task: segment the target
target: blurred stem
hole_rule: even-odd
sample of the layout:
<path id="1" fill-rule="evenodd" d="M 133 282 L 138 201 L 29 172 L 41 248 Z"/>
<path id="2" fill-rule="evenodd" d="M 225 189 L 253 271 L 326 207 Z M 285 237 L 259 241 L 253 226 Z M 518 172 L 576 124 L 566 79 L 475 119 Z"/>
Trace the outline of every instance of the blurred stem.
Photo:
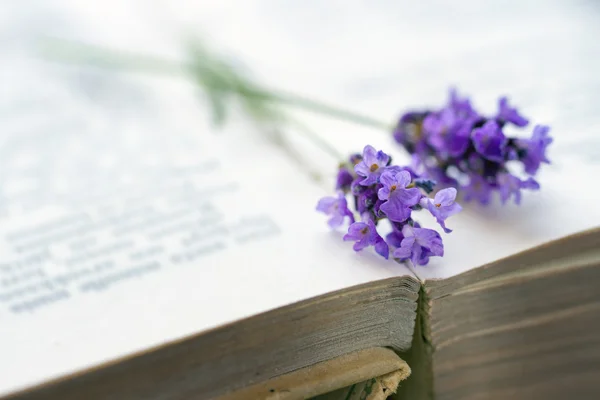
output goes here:
<path id="1" fill-rule="evenodd" d="M 193 74 L 195 65 L 172 61 L 148 55 L 110 49 L 98 46 L 68 41 L 52 39 L 43 43 L 42 51 L 46 56 L 60 61 L 81 64 L 86 64 L 99 67 L 169 76 L 189 76 Z M 391 125 L 370 117 L 361 114 L 290 93 L 263 87 L 257 87 L 263 101 L 281 104 L 339 119 L 388 132 L 393 129 Z M 215 82 L 215 86 L 220 86 L 221 82 Z M 243 96 L 248 94 L 237 92 Z M 197 60 L 201 65 L 202 60 Z"/>

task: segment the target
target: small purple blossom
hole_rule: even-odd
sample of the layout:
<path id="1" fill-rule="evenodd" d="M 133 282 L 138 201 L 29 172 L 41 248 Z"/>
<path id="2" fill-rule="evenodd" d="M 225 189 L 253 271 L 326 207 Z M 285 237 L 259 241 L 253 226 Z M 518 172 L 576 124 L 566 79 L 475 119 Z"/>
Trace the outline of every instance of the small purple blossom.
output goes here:
<path id="1" fill-rule="evenodd" d="M 507 97 L 500 97 L 498 105 L 499 109 L 496 119 L 502 121 L 511 123 L 519 127 L 523 127 L 527 125 L 529 121 L 518 113 L 518 111 L 514 108 L 509 106 Z"/>
<path id="2" fill-rule="evenodd" d="M 337 177 L 336 180 L 336 190 L 340 190 L 349 189 L 354 179 L 349 169 L 345 166 L 341 166 L 338 171 Z"/>
<path id="3" fill-rule="evenodd" d="M 377 182 L 381 174 L 390 161 L 390 157 L 382 151 L 376 151 L 371 145 L 366 145 L 363 151 L 363 160 L 357 164 L 354 169 L 357 175 L 364 177 L 364 179 L 359 182 L 363 185 L 369 185 Z"/>
<path id="4" fill-rule="evenodd" d="M 542 163 L 550 163 L 546 156 L 546 148 L 552 143 L 553 139 L 548 134 L 549 130 L 549 126 L 536 125 L 534 128 L 533 133 L 531 138 L 527 140 L 517 140 L 517 144 L 525 155 L 521 158 L 525 168 L 525 172 L 530 175 L 535 175 L 541 164 Z"/>
<path id="5" fill-rule="evenodd" d="M 438 137 L 444 135 L 450 131 L 457 122 L 457 118 L 453 109 L 451 108 L 445 108 L 437 113 L 431 113 L 426 116 L 423 121 L 423 129 L 429 133 L 428 138 L 427 138 L 430 143 Z"/>
<path id="6" fill-rule="evenodd" d="M 453 108 L 446 108 L 438 113 L 431 113 L 423 120 L 423 130 L 428 132 L 427 142 L 440 153 L 445 154 L 451 157 L 457 157 L 465 152 L 469 144 L 470 129 L 474 121 L 470 118 L 461 118 Z"/>
<path id="7" fill-rule="evenodd" d="M 427 114 L 419 112 L 409 112 L 402 115 L 396 127 L 393 132 L 393 135 L 396 141 L 400 143 L 404 143 L 407 145 L 411 144 L 411 153 L 417 152 L 418 154 L 420 148 L 424 148 L 425 145 L 422 133 L 423 132 L 422 123 Z"/>
<path id="8" fill-rule="evenodd" d="M 431 256 L 443 256 L 443 248 L 439 234 L 431 236 L 429 229 L 422 229 L 413 218 L 415 213 L 427 207 L 447 233 L 451 231 L 445 227 L 445 220 L 460 210 L 460 206 L 454 202 L 457 192 L 453 189 L 442 190 L 431 200 L 426 195 L 433 193 L 436 182 L 428 177 L 422 177 L 414 167 L 392 165 L 388 156 L 370 146 L 366 146 L 362 156 L 354 155 L 339 166 L 336 186 L 340 189 L 337 197 L 327 197 L 320 200 L 316 209 L 330 216 L 329 225 L 335 228 L 343 224 L 347 217 L 350 222 L 347 233 L 342 240 L 354 241 L 354 251 L 360 251 L 372 245 L 376 253 L 387 259 L 393 249 L 410 247 L 408 255 L 401 260 L 412 259 L 418 265 L 425 265 Z M 353 213 L 348 207 L 346 196 L 350 196 L 352 208 L 361 216 L 361 221 L 355 221 Z M 382 231 L 382 223 L 387 220 L 392 230 Z M 406 234 L 406 226 L 410 227 L 409 238 Z M 364 168 L 374 164 L 377 168 Z M 412 242 L 419 243 L 419 247 Z"/>
<path id="9" fill-rule="evenodd" d="M 401 243 L 404 237 L 401 232 L 401 230 L 398 230 L 394 229 L 394 230 L 386 235 L 386 240 L 389 245 L 394 247 L 397 248 L 401 246 Z"/>
<path id="10" fill-rule="evenodd" d="M 356 201 L 357 205 L 356 205 L 358 213 L 362 215 L 364 213 L 373 208 L 378 199 L 377 193 L 377 189 L 374 185 L 374 187 L 368 187 L 364 190 L 357 196 Z"/>
<path id="11" fill-rule="evenodd" d="M 489 120 L 480 128 L 473 129 L 471 136 L 476 151 L 485 158 L 492 161 L 502 162 L 504 159 L 504 154 L 507 141 L 505 136 L 497 123 L 493 120 Z"/>
<path id="12" fill-rule="evenodd" d="M 450 97 L 448 106 L 456 112 L 460 116 L 469 118 L 476 117 L 478 114 L 473 108 L 468 98 L 460 98 L 456 89 L 452 88 L 449 92 L 449 97 Z"/>
<path id="13" fill-rule="evenodd" d="M 422 207 L 428 209 L 446 233 L 452 232 L 453 231 L 445 226 L 445 220 L 449 217 L 456 214 L 462 210 L 461 206 L 455 202 L 457 191 L 455 188 L 447 188 L 441 190 L 435 195 L 434 199 L 424 198 L 421 203 Z"/>
<path id="14" fill-rule="evenodd" d="M 401 242 L 401 246 L 393 252 L 393 257 L 401 260 L 410 259 L 414 265 L 427 265 L 430 256 L 443 256 L 444 251 L 442 239 L 437 231 L 425 228 L 414 227 L 409 224 L 403 226 L 402 232 L 403 238 Z"/>
<path id="15" fill-rule="evenodd" d="M 510 173 L 506 163 L 523 163 L 525 173 L 531 176 L 535 175 L 542 163 L 549 163 L 545 150 L 552 141 L 548 134 L 548 126 L 535 126 L 531 139 L 521 139 L 506 136 L 504 130 L 507 123 L 521 128 L 528 125 L 528 120 L 511 105 L 506 97 L 499 98 L 497 114 L 489 118 L 475 110 L 468 98 L 460 98 L 455 90 L 451 90 L 448 103 L 439 109 L 431 110 L 410 111 L 401 116 L 393 138 L 404 147 L 412 156 L 412 165 L 420 176 L 434 180 L 442 187 L 457 187 L 465 196 L 465 200 L 476 200 L 483 204 L 490 204 L 492 193 L 501 192 L 501 197 L 506 197 L 507 178 L 503 174 Z M 530 182 L 520 188 L 534 190 L 536 186 Z M 514 195 L 515 200 L 521 198 Z"/>
<path id="16" fill-rule="evenodd" d="M 343 237 L 343 241 L 355 241 L 353 249 L 358 252 L 371 245 L 374 246 L 376 252 L 383 257 L 387 259 L 389 256 L 389 247 L 382 237 L 378 233 L 375 224 L 372 219 L 368 219 L 367 222 L 355 222 L 349 226 L 347 234 Z"/>
<path id="17" fill-rule="evenodd" d="M 325 197 L 319 200 L 316 210 L 330 216 L 328 223 L 331 228 L 337 228 L 343 224 L 345 217 L 348 217 L 351 223 L 354 223 L 354 214 L 348 209 L 346 197 L 342 192 L 339 192 L 337 197 Z"/>
<path id="18" fill-rule="evenodd" d="M 520 204 L 521 200 L 521 189 L 538 190 L 540 186 L 537 181 L 530 177 L 526 180 L 522 180 L 515 176 L 508 173 L 503 173 L 498 175 L 498 184 L 501 202 L 504 203 L 512 196 L 514 196 L 514 200 L 516 204 Z"/>
<path id="19" fill-rule="evenodd" d="M 474 174 L 469 176 L 469 183 L 465 186 L 462 189 L 464 193 L 464 200 L 468 202 L 468 201 L 475 200 L 484 205 L 489 204 L 493 188 L 487 181 L 486 179 L 479 175 Z"/>
<path id="20" fill-rule="evenodd" d="M 406 221 L 410 217 L 411 211 L 410 207 L 418 203 L 422 195 L 421 191 L 416 187 L 407 189 L 407 187 L 411 182 L 411 174 L 407 171 L 394 172 L 386 171 L 381 176 L 380 182 L 383 186 L 379 189 L 378 194 L 379 199 L 386 201 L 381 204 L 380 208 L 391 221 L 398 222 Z"/>

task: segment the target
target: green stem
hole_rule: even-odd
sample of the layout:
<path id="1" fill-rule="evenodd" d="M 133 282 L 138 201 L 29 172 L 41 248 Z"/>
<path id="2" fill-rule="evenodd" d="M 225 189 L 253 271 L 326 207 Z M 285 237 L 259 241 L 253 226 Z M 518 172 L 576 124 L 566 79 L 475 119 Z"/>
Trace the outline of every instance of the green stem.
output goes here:
<path id="1" fill-rule="evenodd" d="M 276 98 L 281 102 L 299 108 L 331 117 L 359 124 L 368 127 L 384 130 L 388 132 L 394 128 L 391 125 L 364 115 L 359 114 L 353 111 L 343 109 L 289 93 L 277 92 L 269 91 L 268 93 Z"/>
<path id="2" fill-rule="evenodd" d="M 170 76 L 188 76 L 193 69 L 186 63 L 167 60 L 158 57 L 115 50 L 97 46 L 61 40 L 46 40 L 42 48 L 43 52 L 47 57 L 69 62 L 122 70 Z M 393 128 L 391 125 L 361 114 L 290 93 L 261 87 L 260 92 L 266 95 L 263 100 L 273 101 L 304 110 L 378 129 L 388 132 Z"/>

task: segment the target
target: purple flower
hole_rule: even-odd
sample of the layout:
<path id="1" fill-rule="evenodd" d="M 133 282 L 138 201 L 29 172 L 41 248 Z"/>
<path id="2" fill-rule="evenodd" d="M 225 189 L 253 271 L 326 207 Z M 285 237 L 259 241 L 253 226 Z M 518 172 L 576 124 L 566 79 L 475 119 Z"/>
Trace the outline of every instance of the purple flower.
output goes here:
<path id="1" fill-rule="evenodd" d="M 378 199 L 377 193 L 377 189 L 374 187 L 368 187 L 357 196 L 357 200 L 356 207 L 357 205 L 357 210 L 361 215 L 366 212 L 373 208 Z"/>
<path id="2" fill-rule="evenodd" d="M 393 257 L 401 260 L 410 259 L 414 265 L 427 265 L 430 256 L 443 256 L 444 252 L 442 240 L 438 232 L 430 229 L 416 227 L 406 224 L 402 230 L 403 239 L 400 247 L 393 252 Z"/>
<path id="3" fill-rule="evenodd" d="M 432 113 L 428 114 L 423 121 L 423 129 L 431 136 L 439 136 L 443 135 L 449 131 L 455 124 L 457 122 L 457 118 L 454 112 L 451 108 L 443 108 L 440 112 Z M 428 140 L 432 140 L 429 137 Z"/>
<path id="4" fill-rule="evenodd" d="M 343 193 L 339 192 L 337 197 L 325 197 L 319 200 L 316 209 L 331 217 L 328 222 L 329 226 L 333 229 L 342 225 L 346 216 L 349 217 L 350 223 L 354 223 L 354 217 L 352 212 L 348 208 L 346 199 Z"/>
<path id="5" fill-rule="evenodd" d="M 468 147 L 470 131 L 474 120 L 460 118 L 452 108 L 444 108 L 441 112 L 429 114 L 423 121 L 423 129 L 427 134 L 427 141 L 437 152 L 446 153 L 452 157 L 457 157 L 464 153 Z"/>
<path id="6" fill-rule="evenodd" d="M 376 151 L 371 145 L 366 145 L 363 151 L 363 160 L 355 166 L 355 172 L 360 176 L 365 177 L 359 184 L 366 185 L 370 185 L 378 182 L 379 177 L 390 160 L 390 157 L 382 151 Z"/>
<path id="7" fill-rule="evenodd" d="M 516 109 L 509 106 L 507 97 L 503 97 L 499 99 L 499 109 L 496 119 L 507 122 L 511 123 L 519 127 L 525 127 L 529 122 L 527 119 L 520 115 Z"/>
<path id="8" fill-rule="evenodd" d="M 524 163 L 526 173 L 533 175 L 537 172 L 541 163 L 550 163 L 545 154 L 547 146 L 551 144 L 553 140 L 552 138 L 548 136 L 549 128 L 548 126 L 536 125 L 534 128 L 533 133 L 531 138 L 527 140 L 522 139 L 517 141 L 517 145 L 524 150 L 524 155 L 522 159 L 523 165 Z"/>
<path id="9" fill-rule="evenodd" d="M 421 205 L 429 210 L 446 233 L 452 232 L 453 231 L 445 226 L 445 220 L 449 217 L 461 211 L 462 207 L 455 202 L 457 191 L 455 188 L 448 188 L 439 191 L 432 200 L 428 198 L 423 198 L 421 201 Z"/>
<path id="10" fill-rule="evenodd" d="M 416 186 L 428 194 L 432 192 L 431 183 L 435 181 L 438 188 L 459 187 L 465 191 L 465 201 L 475 199 L 484 205 L 489 203 L 493 192 L 503 190 L 502 197 L 518 196 L 515 187 L 524 188 L 533 188 L 539 186 L 533 181 L 519 181 L 520 183 L 501 175 L 508 173 L 507 164 L 517 161 L 522 163 L 526 173 L 531 176 L 536 174 L 542 163 L 550 163 L 545 152 L 552 140 L 548 134 L 548 126 L 536 126 L 530 139 L 524 139 L 505 136 L 504 129 L 505 125 L 510 124 L 520 127 L 528 126 L 529 122 L 517 109 L 510 104 L 507 97 L 498 98 L 498 112 L 492 117 L 479 114 L 472 106 L 468 98 L 459 96 L 455 89 L 450 89 L 448 102 L 443 108 L 403 114 L 393 135 L 412 156 L 412 168 L 418 175 L 413 174 L 410 187 Z M 396 214 L 396 219 L 409 218 L 410 212 L 406 207 L 387 201 L 381 205 L 382 214 L 378 217 L 386 217 L 385 213 Z M 410 208 L 414 211 L 426 206 L 430 209 L 431 205 L 424 200 L 419 206 Z M 437 220 L 446 231 L 443 217 Z M 420 181 L 424 178 L 431 181 Z"/>
<path id="11" fill-rule="evenodd" d="M 351 184 L 350 188 L 351 193 L 355 196 L 359 195 L 368 189 L 368 186 L 364 186 L 360 184 L 360 181 L 364 178 L 358 177 L 356 178 L 355 178 Z"/>
<path id="12" fill-rule="evenodd" d="M 402 231 L 403 226 L 409 222 L 399 223 L 393 222 L 389 221 L 392 228 L 392 231 L 386 235 L 386 241 L 388 245 L 397 248 L 401 246 L 401 243 L 404 238 Z M 420 224 L 413 222 L 418 228 Z"/>
<path id="13" fill-rule="evenodd" d="M 493 188 L 487 181 L 486 179 L 479 175 L 475 174 L 471 174 L 469 177 L 469 184 L 463 188 L 464 196 L 465 201 L 477 200 L 482 204 L 488 204 L 490 201 L 491 195 Z"/>
<path id="14" fill-rule="evenodd" d="M 422 122 L 426 115 L 425 113 L 419 112 L 408 112 L 402 115 L 396 127 L 393 132 L 393 136 L 397 142 L 403 145 L 415 144 L 421 140 L 422 134 Z"/>
<path id="15" fill-rule="evenodd" d="M 492 161 L 501 162 L 504 160 L 504 154 L 507 140 L 499 126 L 494 120 L 489 120 L 480 128 L 473 129 L 471 136 L 476 151 L 485 158 Z"/>
<path id="16" fill-rule="evenodd" d="M 473 108 L 468 98 L 459 98 L 457 91 L 452 87 L 449 92 L 450 97 L 449 102 L 449 107 L 455 111 L 459 116 L 464 117 L 476 117 L 478 114 Z"/>
<path id="17" fill-rule="evenodd" d="M 514 195 L 515 204 L 520 204 L 521 198 L 521 189 L 526 189 L 537 190 L 541 186 L 531 177 L 526 180 L 522 180 L 515 176 L 508 173 L 498 174 L 497 179 L 500 196 L 502 203 L 505 203 L 510 197 Z"/>
<path id="18" fill-rule="evenodd" d="M 354 179 L 352 175 L 346 166 L 341 166 L 338 171 L 337 177 L 336 180 L 336 190 L 344 190 L 344 191 L 349 189 Z"/>
<path id="19" fill-rule="evenodd" d="M 421 191 L 416 187 L 408 189 L 406 188 L 411 182 L 411 174 L 407 171 L 391 172 L 393 171 L 385 171 L 381 176 L 380 181 L 383 186 L 378 192 L 378 196 L 380 200 L 387 200 L 380 205 L 380 210 L 384 212 L 390 221 L 402 222 L 408 219 L 411 213 L 411 207 L 417 204 L 422 196 Z"/>
<path id="20" fill-rule="evenodd" d="M 404 237 L 401 232 L 402 231 L 393 230 L 393 231 L 387 234 L 386 237 L 386 241 L 389 245 L 397 248 L 401 246 L 401 243 Z"/>
<path id="21" fill-rule="evenodd" d="M 481 155 L 477 153 L 473 153 L 467 158 L 466 162 L 466 166 L 469 171 L 478 173 L 478 174 L 482 175 L 484 171 L 485 167 L 485 161 L 481 156 Z"/>
<path id="22" fill-rule="evenodd" d="M 389 256 L 389 247 L 382 237 L 377 232 L 375 224 L 372 219 L 369 218 L 366 223 L 364 222 L 355 222 L 349 226 L 348 233 L 344 235 L 343 240 L 348 241 L 356 241 L 353 247 L 354 250 L 358 252 L 370 245 L 374 246 L 376 252 L 383 257 L 387 259 Z"/>

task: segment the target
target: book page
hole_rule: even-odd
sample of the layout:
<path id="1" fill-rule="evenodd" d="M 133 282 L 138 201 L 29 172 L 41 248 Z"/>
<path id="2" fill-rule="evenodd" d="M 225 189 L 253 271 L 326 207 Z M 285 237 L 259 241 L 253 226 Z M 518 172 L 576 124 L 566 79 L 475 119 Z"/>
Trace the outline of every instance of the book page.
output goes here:
<path id="1" fill-rule="evenodd" d="M 314 210 L 319 198 L 328 194 L 286 153 L 265 138 L 266 133 L 235 117 L 227 129 L 218 131 L 211 125 L 193 89 L 187 82 L 152 80 L 53 65 L 37 60 L 17 46 L 2 53 L 0 112 L 0 325 L 0 395 L 268 310 L 353 285 L 411 273 L 405 266 L 386 262 L 370 252 L 355 256 L 350 243 L 341 241 L 342 232 L 330 232 L 324 216 Z"/>
<path id="2" fill-rule="evenodd" d="M 545 242 L 600 225 L 600 189 L 597 184 L 600 173 L 600 114 L 597 109 L 600 101 L 600 46 L 596 40 L 600 35 L 600 7 L 592 1 L 531 1 L 513 0 L 496 5 L 470 0 L 455 2 L 363 2 L 358 0 L 297 6 L 289 2 L 257 1 L 233 12 L 225 5 L 201 15 L 190 9 L 183 12 L 176 7 L 164 7 L 164 14 L 200 27 L 210 27 L 214 41 L 238 54 L 270 84 L 393 123 L 403 111 L 416 108 L 437 108 L 445 103 L 450 85 L 469 96 L 477 109 L 488 114 L 495 113 L 499 96 L 505 95 L 531 120 L 529 128 L 513 132 L 527 138 L 535 124 L 549 124 L 554 142 L 547 153 L 553 164 L 542 166 L 537 177 L 542 187 L 539 192 L 524 192 L 522 204 L 501 206 L 498 201 L 488 208 L 466 203 L 462 213 L 449 219 L 447 225 L 455 231 L 444 236 L 445 257 L 432 259 L 428 266 L 415 268 L 415 272 L 424 279 L 449 277 Z M 358 151 L 368 143 L 392 153 L 397 161 L 408 162 L 408 157 L 392 140 L 389 133 L 302 113 L 302 119 L 342 152 Z M 421 220 L 433 227 L 436 223 L 425 215 Z"/>

